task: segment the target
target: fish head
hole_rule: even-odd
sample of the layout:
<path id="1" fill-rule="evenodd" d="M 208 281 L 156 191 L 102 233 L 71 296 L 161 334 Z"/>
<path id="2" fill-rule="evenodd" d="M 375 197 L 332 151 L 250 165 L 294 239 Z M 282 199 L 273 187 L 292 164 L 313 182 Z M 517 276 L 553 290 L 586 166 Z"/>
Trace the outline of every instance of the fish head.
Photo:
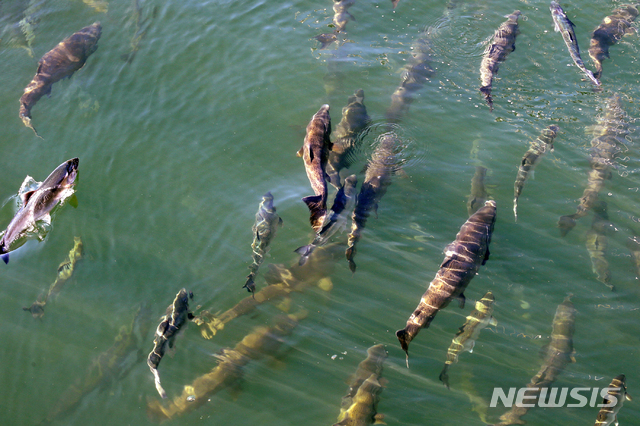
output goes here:
<path id="1" fill-rule="evenodd" d="M 85 56 L 88 56 L 97 50 L 97 44 L 99 39 L 101 35 L 102 27 L 100 21 L 92 23 L 93 24 L 82 29 L 81 31 L 86 38 Z"/>
<path id="2" fill-rule="evenodd" d="M 49 186 L 65 188 L 71 187 L 75 183 L 78 172 L 79 158 L 74 158 L 69 160 L 57 167 L 43 183 L 43 186 Z"/>

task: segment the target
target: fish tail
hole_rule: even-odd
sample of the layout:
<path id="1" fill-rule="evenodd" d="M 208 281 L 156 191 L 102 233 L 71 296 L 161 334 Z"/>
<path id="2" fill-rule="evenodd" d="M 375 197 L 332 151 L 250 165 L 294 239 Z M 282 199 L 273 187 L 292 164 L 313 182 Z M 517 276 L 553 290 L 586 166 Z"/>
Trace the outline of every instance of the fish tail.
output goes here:
<path id="1" fill-rule="evenodd" d="M 490 113 L 493 109 L 493 102 L 491 94 L 491 86 L 483 86 L 479 89 L 483 94 L 488 105 L 490 109 Z"/>
<path id="2" fill-rule="evenodd" d="M 247 276 L 247 280 L 245 284 L 242 288 L 246 288 L 248 292 L 255 293 L 255 289 L 254 274 L 251 274 Z"/>
<path id="3" fill-rule="evenodd" d="M 515 221 L 517 224 L 517 217 L 518 219 L 517 212 L 517 205 L 518 199 L 516 196 L 514 199 L 514 204 L 513 208 Z"/>
<path id="4" fill-rule="evenodd" d="M 563 237 L 567 235 L 576 225 L 575 214 L 573 215 L 569 215 L 561 216 L 558 222 L 558 227 L 560 228 L 561 236 Z"/>
<path id="5" fill-rule="evenodd" d="M 21 118 L 25 126 L 29 128 L 34 132 L 37 137 L 44 140 L 38 133 L 37 131 L 31 123 L 31 119 L 29 116 L 25 115 L 21 115 Z"/>
<path id="6" fill-rule="evenodd" d="M 323 223 L 324 219 L 326 215 L 326 208 L 324 198 L 320 195 L 316 195 L 314 196 L 309 196 L 302 199 L 307 205 L 310 211 L 310 222 L 314 230 L 318 231 L 321 227 Z"/>
<path id="7" fill-rule="evenodd" d="M 300 247 L 294 251 L 297 253 L 301 255 L 299 262 L 299 266 L 303 266 L 305 264 L 316 247 L 314 244 L 308 244 L 310 245 Z"/>
<path id="8" fill-rule="evenodd" d="M 405 351 L 406 355 L 407 364 L 407 368 L 409 368 L 408 361 L 408 346 L 411 340 L 411 338 L 409 334 L 406 329 L 401 329 L 396 331 L 396 336 L 398 339 L 400 343 L 403 350 Z"/>
<path id="9" fill-rule="evenodd" d="M 9 254 L 7 253 L 3 253 L 5 254 L 0 255 L 0 259 L 1 257 L 2 259 L 6 265 L 7 264 L 9 263 Z"/>
<path id="10" fill-rule="evenodd" d="M 167 394 L 166 392 L 161 385 L 160 378 L 157 369 L 153 368 L 151 368 L 151 370 L 154 376 L 155 380 L 155 384 L 156 388 L 160 395 L 163 399 L 167 398 Z"/>
<path id="11" fill-rule="evenodd" d="M 350 271 L 355 274 L 356 269 L 356 265 L 353 259 L 355 257 L 356 249 L 354 245 L 352 245 L 346 249 L 345 254 L 346 258 L 348 262 Z"/>
<path id="12" fill-rule="evenodd" d="M 445 364 L 441 373 L 440 374 L 439 378 L 447 388 L 448 389 L 450 389 L 449 381 L 448 370 L 450 364 L 446 363 Z"/>

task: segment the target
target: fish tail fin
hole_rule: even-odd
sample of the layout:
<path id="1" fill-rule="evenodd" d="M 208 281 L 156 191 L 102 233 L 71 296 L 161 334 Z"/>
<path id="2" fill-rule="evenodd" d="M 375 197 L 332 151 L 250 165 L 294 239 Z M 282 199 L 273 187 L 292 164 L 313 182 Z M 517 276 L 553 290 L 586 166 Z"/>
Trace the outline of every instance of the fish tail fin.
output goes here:
<path id="1" fill-rule="evenodd" d="M 405 351 L 406 355 L 406 360 L 407 368 L 409 368 L 409 364 L 408 362 L 409 358 L 408 351 L 408 346 L 411 340 L 407 332 L 405 327 L 405 329 L 401 329 L 396 331 L 396 336 L 398 339 L 400 343 L 403 350 Z"/>
<path id="2" fill-rule="evenodd" d="M 393 5 L 394 10 L 395 9 L 399 1 L 400 0 L 391 0 Z"/>
<path id="3" fill-rule="evenodd" d="M 558 222 L 558 226 L 560 229 L 561 236 L 563 237 L 567 235 L 569 231 L 571 231 L 576 225 L 575 215 L 564 215 L 566 216 L 561 216 Z"/>
<path id="4" fill-rule="evenodd" d="M 514 199 L 514 204 L 513 208 L 515 221 L 517 223 L 518 216 L 517 215 L 517 205 L 518 199 L 516 196 Z"/>
<path id="5" fill-rule="evenodd" d="M 445 385 L 447 389 L 450 389 L 449 381 L 448 370 L 450 364 L 445 363 L 445 364 L 442 371 L 439 376 L 440 381 L 442 381 L 444 385 Z"/>
<path id="6" fill-rule="evenodd" d="M 314 230 L 319 231 L 324 221 L 326 214 L 326 208 L 325 204 L 324 199 L 321 195 L 316 195 L 312 196 L 307 196 L 302 199 L 307 205 L 310 211 L 310 222 Z"/>
<path id="7" fill-rule="evenodd" d="M 308 244 L 310 245 L 300 247 L 295 250 L 295 253 L 297 253 L 301 255 L 299 262 L 299 266 L 303 266 L 306 263 L 316 246 L 312 244 Z"/>
<path id="8" fill-rule="evenodd" d="M 255 293 L 255 287 L 254 276 L 255 275 L 251 274 L 247 276 L 247 280 L 245 284 L 242 288 L 246 288 L 248 292 Z"/>
<path id="9" fill-rule="evenodd" d="M 9 252 L 4 242 L 4 240 L 1 244 L 0 242 L 0 256 L 6 265 L 7 264 L 9 263 Z"/>
<path id="10" fill-rule="evenodd" d="M 355 274 L 356 269 L 356 265 L 353 259 L 355 255 L 356 251 L 354 244 L 346 249 L 345 254 L 346 258 L 348 262 L 350 271 Z"/>
<path id="11" fill-rule="evenodd" d="M 167 394 L 165 390 L 163 388 L 161 384 L 159 375 L 157 369 L 153 368 L 151 368 L 151 370 L 154 376 L 155 380 L 155 384 L 156 388 L 160 395 L 163 399 L 167 398 Z"/>
<path id="12" fill-rule="evenodd" d="M 483 86 L 479 89 L 483 94 L 488 105 L 490 109 L 490 113 L 493 109 L 493 102 L 491 94 L 491 86 Z"/>
<path id="13" fill-rule="evenodd" d="M 34 132 L 37 137 L 44 140 L 39 134 L 32 124 L 31 123 L 31 119 L 29 116 L 25 115 L 21 115 L 21 118 L 25 126 L 29 128 Z"/>

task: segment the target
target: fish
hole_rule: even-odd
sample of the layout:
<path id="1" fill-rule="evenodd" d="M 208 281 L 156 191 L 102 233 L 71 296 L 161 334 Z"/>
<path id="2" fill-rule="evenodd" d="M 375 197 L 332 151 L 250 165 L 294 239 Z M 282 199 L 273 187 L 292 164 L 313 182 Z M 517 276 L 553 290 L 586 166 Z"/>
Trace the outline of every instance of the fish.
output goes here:
<path id="1" fill-rule="evenodd" d="M 491 94 L 493 77 L 497 74 L 500 63 L 505 61 L 508 55 L 515 50 L 515 42 L 516 38 L 519 33 L 518 24 L 518 19 L 521 14 L 520 10 L 516 10 L 511 14 L 506 16 L 507 20 L 495 31 L 492 43 L 484 52 L 480 68 L 481 85 L 480 90 L 484 96 L 491 112 L 493 109 L 493 102 Z"/>
<path id="2" fill-rule="evenodd" d="M 210 401 L 212 396 L 224 389 L 237 384 L 244 377 L 243 368 L 252 361 L 256 361 L 267 356 L 275 355 L 283 342 L 283 338 L 291 333 L 298 323 L 308 315 L 307 311 L 299 311 L 299 313 L 278 317 L 273 326 L 257 326 L 251 333 L 247 335 L 233 348 L 224 349 L 221 354 L 217 356 L 219 362 L 211 371 L 197 378 L 191 383 L 183 387 L 183 392 L 164 405 L 159 401 L 155 400 L 148 403 L 147 412 L 151 418 L 160 421 L 174 418 L 192 411 Z"/>
<path id="3" fill-rule="evenodd" d="M 395 9 L 399 1 L 400 0 L 391 0 L 394 10 Z"/>
<path id="4" fill-rule="evenodd" d="M 383 368 L 383 364 L 388 355 L 383 344 L 377 344 L 367 349 L 367 358 L 360 362 L 355 373 L 351 378 L 349 384 L 349 389 L 347 394 L 342 401 L 342 407 L 347 408 L 352 405 L 352 401 L 361 385 L 372 375 L 377 379 L 381 376 Z"/>
<path id="5" fill-rule="evenodd" d="M 552 385 L 568 364 L 576 362 L 574 355 L 575 351 L 573 347 L 573 335 L 575 331 L 575 322 L 576 310 L 570 299 L 573 295 L 569 294 L 557 308 L 552 324 L 551 341 L 542 348 L 543 363 L 539 371 L 532 378 L 526 386 L 527 390 L 524 394 L 530 401 L 540 394 L 542 389 L 547 389 Z M 514 404 L 512 408 L 500 417 L 501 422 L 493 426 L 502 426 L 526 423 L 520 418 L 528 412 L 529 407 L 524 407 Z"/>
<path id="6" fill-rule="evenodd" d="M 580 56 L 580 51 L 574 30 L 575 26 L 569 19 L 559 3 L 555 1 L 550 1 L 550 10 L 555 25 L 554 30 L 557 32 L 561 32 L 563 39 L 576 66 L 586 75 L 591 82 L 597 86 L 601 85 L 599 79 L 595 77 L 593 73 L 586 68 Z"/>
<path id="7" fill-rule="evenodd" d="M 493 304 L 495 300 L 493 294 L 489 291 L 476 303 L 475 308 L 467 318 L 464 324 L 460 328 L 447 351 L 447 358 L 443 369 L 439 378 L 448 389 L 450 388 L 448 376 L 448 370 L 451 364 L 457 363 L 459 354 L 466 351 L 472 353 L 475 343 L 481 331 L 489 325 L 497 325 L 497 322 L 492 315 L 493 309 Z"/>
<path id="8" fill-rule="evenodd" d="M 325 49 L 330 45 L 337 40 L 337 37 L 335 33 L 321 33 L 313 38 L 319 42 L 320 42 L 320 50 L 324 50 Z"/>
<path id="9" fill-rule="evenodd" d="M 297 153 L 298 156 L 303 158 L 306 172 L 315 196 L 307 196 L 302 199 L 307 205 L 310 211 L 310 222 L 313 229 L 317 232 L 321 229 L 326 215 L 327 185 L 326 180 L 327 176 L 326 171 L 326 167 L 328 160 L 329 152 L 332 148 L 332 144 L 330 140 L 331 128 L 331 121 L 329 112 L 329 104 L 324 104 L 312 118 L 307 126 L 303 146 Z"/>
<path id="10" fill-rule="evenodd" d="M 611 169 L 615 167 L 617 155 L 627 149 L 625 136 L 629 134 L 628 117 L 620 104 L 620 98 L 618 94 L 606 99 L 603 113 L 598 120 L 598 124 L 590 129 L 594 137 L 591 141 L 590 168 L 588 175 L 588 182 L 574 214 L 561 216 L 558 222 L 558 226 L 563 237 L 576 226 L 578 219 L 587 215 L 589 211 L 598 200 L 600 191 L 604 186 L 604 182 L 612 177 Z"/>
<path id="11" fill-rule="evenodd" d="M 37 221 L 51 222 L 50 212 L 57 206 L 73 194 L 78 170 L 79 158 L 73 158 L 62 163 L 34 190 L 28 191 L 21 195 L 22 205 L 7 227 L 0 241 L 0 255 L 5 263 L 9 262 L 9 252 L 15 249 L 11 247 L 14 242 L 22 237 L 35 226 Z"/>
<path id="12" fill-rule="evenodd" d="M 184 288 L 179 291 L 171 305 L 169 305 L 164 316 L 157 328 L 154 340 L 154 349 L 148 354 L 147 363 L 151 371 L 154 376 L 156 388 L 162 398 L 167 398 L 166 391 L 162 388 L 157 368 L 166 351 L 167 347 L 172 348 L 174 344 L 175 337 L 187 322 L 187 320 L 192 320 L 194 316 L 189 309 L 188 303 L 190 298 L 193 299 L 193 294 Z"/>
<path id="13" fill-rule="evenodd" d="M 611 15 L 605 17 L 600 25 L 593 31 L 590 42 L 589 55 L 595 66 L 596 70 L 593 74 L 596 79 L 600 79 L 603 71 L 602 62 L 609 57 L 609 47 L 617 43 L 624 35 L 633 33 L 632 24 L 639 14 L 637 7 L 630 5 L 625 5 L 612 11 Z"/>
<path id="14" fill-rule="evenodd" d="M 386 112 L 387 121 L 394 123 L 400 122 L 402 118 L 407 112 L 417 92 L 436 75 L 434 60 L 434 52 L 432 44 L 429 39 L 429 34 L 426 30 L 416 39 L 411 48 L 411 57 L 402 72 L 401 83 L 391 95 L 391 102 Z"/>
<path id="15" fill-rule="evenodd" d="M 489 195 L 485 187 L 485 180 L 487 169 L 482 166 L 476 166 L 474 175 L 471 181 L 471 189 L 469 197 L 468 195 L 467 205 L 468 215 L 471 216 L 484 205 Z"/>
<path id="16" fill-rule="evenodd" d="M 514 185 L 514 208 L 513 206 L 515 220 L 517 221 L 517 207 L 518 199 L 522 192 L 525 183 L 529 175 L 540 161 L 547 151 L 553 152 L 554 148 L 553 144 L 559 130 L 559 126 L 551 125 L 544 129 L 536 140 L 531 142 L 530 147 L 524 155 L 520 164 Z"/>
<path id="17" fill-rule="evenodd" d="M 87 369 L 84 375 L 80 376 L 64 391 L 60 395 L 58 401 L 40 424 L 44 425 L 63 418 L 82 402 L 84 397 L 96 389 L 102 387 L 126 377 L 131 371 L 145 357 L 142 344 L 143 339 L 151 329 L 150 316 L 146 305 L 142 304 L 136 310 L 131 322 L 121 326 L 111 346 L 105 351 L 99 354 Z"/>
<path id="18" fill-rule="evenodd" d="M 335 32 L 344 32 L 346 28 L 347 23 L 351 20 L 356 21 L 355 17 L 347 11 L 355 4 L 355 0 L 334 0 L 333 8 L 334 12 L 333 23 L 335 27 Z"/>
<path id="19" fill-rule="evenodd" d="M 586 234 L 586 247 L 591 260 L 593 273 L 597 276 L 597 279 L 613 291 L 616 289 L 611 282 L 611 273 L 609 267 L 609 263 L 605 256 L 608 246 L 608 234 L 612 228 L 612 224 L 609 220 L 607 210 L 607 203 L 603 201 L 597 201 L 592 207 L 594 214 L 592 225 Z"/>
<path id="20" fill-rule="evenodd" d="M 626 378 L 624 374 L 620 374 L 613 379 L 609 386 L 609 390 L 603 401 L 602 405 L 614 405 L 607 407 L 602 407 L 599 412 L 594 426 L 608 426 L 612 424 L 618 425 L 617 414 L 622 407 L 625 399 L 630 401 L 632 400 L 631 396 L 627 393 Z"/>
<path id="21" fill-rule="evenodd" d="M 332 132 L 334 137 L 333 141 L 333 145 L 329 155 L 326 171 L 328 177 L 329 183 L 337 189 L 342 187 L 340 172 L 342 169 L 347 168 L 352 164 L 354 153 L 358 148 L 361 142 L 361 136 L 371 121 L 364 104 L 364 91 L 358 88 L 353 95 L 348 98 L 348 104 L 342 110 L 342 116 L 341 120 Z"/>
<path id="22" fill-rule="evenodd" d="M 279 217 L 273 204 L 273 195 L 268 191 L 263 197 L 258 210 L 252 230 L 254 237 L 251 247 L 253 251 L 252 254 L 253 262 L 249 267 L 250 273 L 244 286 L 249 292 L 255 293 L 255 284 L 254 280 L 259 268 L 270 248 L 270 244 L 276 233 L 277 229 L 283 225 L 283 220 Z"/>
<path id="23" fill-rule="evenodd" d="M 121 55 L 121 59 L 130 64 L 139 50 L 142 41 L 148 32 L 150 25 L 150 18 L 152 19 L 156 18 L 158 10 L 157 6 L 153 7 L 150 15 L 143 19 L 144 7 L 140 0 L 132 0 L 132 10 L 133 12 L 128 25 L 134 25 L 134 30 L 133 35 L 130 41 L 130 48 L 129 53 Z"/>
<path id="24" fill-rule="evenodd" d="M 53 284 L 52 283 L 46 295 L 40 295 L 38 298 L 29 308 L 23 306 L 23 310 L 30 312 L 34 318 L 41 318 L 44 314 L 44 308 L 49 298 L 58 294 L 68 279 L 72 276 L 78 261 L 82 259 L 83 255 L 83 244 L 80 237 L 74 237 L 74 245 L 68 254 L 67 258 L 60 264 L 57 270 L 57 277 Z"/>
<path id="25" fill-rule="evenodd" d="M 300 267 L 305 264 L 315 249 L 326 244 L 333 235 L 338 231 L 342 231 L 346 228 L 347 216 L 353 208 L 355 203 L 355 195 L 357 180 L 356 175 L 351 175 L 345 179 L 344 186 L 340 188 L 335 197 L 333 206 L 322 228 L 315 236 L 312 242 L 308 245 L 300 247 L 294 251 L 301 255 L 299 262 Z"/>
<path id="26" fill-rule="evenodd" d="M 393 176 L 400 173 L 403 161 L 400 156 L 402 149 L 402 143 L 398 135 L 392 132 L 388 132 L 378 136 L 377 145 L 366 167 L 365 178 L 357 197 L 352 217 L 351 231 L 348 237 L 348 245 L 345 254 L 351 272 L 355 274 L 356 266 L 354 259 L 356 252 L 356 244 L 360 239 L 367 220 L 372 210 L 377 215 L 378 203 L 385 194 Z"/>
<path id="27" fill-rule="evenodd" d="M 423 295 L 417 307 L 406 323 L 405 328 L 396 331 L 396 336 L 406 354 L 408 368 L 408 350 L 409 344 L 416 336 L 422 328 L 428 328 L 438 311 L 445 308 L 453 299 L 459 299 L 460 306 L 464 307 L 465 300 L 464 291 L 469 283 L 477 273 L 480 266 L 485 264 L 490 254 L 489 247 L 496 218 L 496 202 L 488 199 L 483 207 L 467 219 L 460 229 L 453 242 L 445 247 L 444 253 L 445 257 L 435 277 Z"/>
<path id="28" fill-rule="evenodd" d="M 100 22 L 96 22 L 84 28 L 65 39 L 42 57 L 38 63 L 38 68 L 35 76 L 26 87 L 20 99 L 19 115 L 26 127 L 31 128 L 38 137 L 39 135 L 31 123 L 31 110 L 42 96 L 50 94 L 52 85 L 56 82 L 66 77 L 70 77 L 76 71 L 82 68 L 90 55 L 96 51 L 102 28 Z"/>
<path id="29" fill-rule="evenodd" d="M 337 422 L 332 426 L 364 426 L 372 424 L 386 424 L 382 421 L 384 417 L 376 412 L 379 396 L 382 390 L 382 386 L 375 374 L 371 374 L 362 384 L 358 389 L 355 395 L 353 396 L 351 405 L 345 410 L 341 412 Z"/>

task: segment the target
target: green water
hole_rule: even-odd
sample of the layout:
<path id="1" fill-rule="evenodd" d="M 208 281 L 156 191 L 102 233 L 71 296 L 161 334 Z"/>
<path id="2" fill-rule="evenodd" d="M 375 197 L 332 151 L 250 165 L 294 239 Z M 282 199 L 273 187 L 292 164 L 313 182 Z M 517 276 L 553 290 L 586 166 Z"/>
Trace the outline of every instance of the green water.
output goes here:
<path id="1" fill-rule="evenodd" d="M 222 390 L 202 407 L 167 424 L 284 425 L 332 425 L 336 420 L 349 378 L 372 344 L 385 343 L 389 354 L 383 374 L 388 381 L 377 406 L 389 425 L 483 425 L 466 393 L 490 400 L 493 387 L 523 387 L 540 368 L 539 349 L 548 341 L 555 308 L 570 291 L 577 310 L 575 339 L 576 359 L 557 380 L 556 386 L 605 387 L 615 375 L 626 373 L 630 395 L 639 394 L 640 293 L 626 238 L 640 233 L 638 206 L 640 158 L 633 118 L 639 115 L 638 35 L 634 33 L 610 49 L 611 59 L 604 62 L 601 93 L 594 93 L 573 64 L 560 35 L 554 32 L 547 2 L 460 2 L 446 13 L 445 2 L 401 0 L 394 12 L 389 0 L 357 1 L 349 11 L 357 19 L 347 24 L 347 39 L 336 62 L 331 49 L 320 51 L 313 37 L 330 29 L 332 1 L 140 1 L 140 21 L 130 0 L 111 0 L 105 13 L 79 1 L 12 1 L 1 3 L 2 25 L 14 25 L 28 8 L 36 19 L 31 57 L 19 37 L 0 41 L 0 114 L 1 118 L 0 228 L 14 215 L 13 197 L 27 174 L 41 181 L 62 161 L 79 156 L 78 209 L 67 204 L 57 211 L 50 233 L 43 242 L 31 241 L 12 254 L 11 262 L 1 267 L 0 424 L 35 425 L 51 412 L 61 396 L 113 344 L 121 326 L 129 324 L 141 303 L 145 303 L 152 323 L 143 335 L 142 360 L 132 354 L 122 374 L 85 396 L 54 425 L 148 425 L 147 402 L 159 399 L 144 356 L 152 349 L 153 327 L 182 286 L 194 292 L 194 303 L 214 312 L 227 310 L 248 294 L 242 289 L 251 259 L 251 228 L 261 196 L 270 190 L 283 223 L 255 283 L 263 289 L 267 263 L 291 265 L 298 261 L 292 250 L 311 241 L 307 207 L 299 199 L 312 193 L 301 161 L 297 156 L 308 121 L 323 103 L 329 103 L 335 127 L 348 96 L 361 87 L 373 123 L 353 172 L 360 172 L 385 124 L 385 114 L 416 36 L 428 28 L 437 75 L 421 89 L 396 130 L 405 143 L 406 177 L 395 178 L 358 244 L 357 272 L 352 276 L 342 256 L 329 274 L 334 286 L 330 293 L 314 287 L 292 296 L 292 313 L 303 307 L 310 313 L 286 339 L 277 357 L 248 364 L 239 390 Z M 498 326 L 483 330 L 472 354 L 464 353 L 450 371 L 451 392 L 438 379 L 449 343 L 473 305 L 461 310 L 452 303 L 412 342 L 410 370 L 394 334 L 407 320 L 444 257 L 442 252 L 467 218 L 466 201 L 475 166 L 488 167 L 487 186 L 499 209 L 489 260 L 465 292 L 470 302 L 493 290 Z M 573 213 L 586 182 L 591 135 L 584 132 L 602 112 L 604 99 L 619 92 L 631 124 L 628 146 L 602 193 L 617 231 L 610 237 L 608 254 L 615 293 L 596 280 L 584 242 L 591 214 L 563 239 L 555 225 L 559 216 Z M 163 360 L 159 371 L 170 398 L 217 364 L 215 353 L 234 345 L 257 325 L 268 325 L 279 311 L 269 302 L 250 315 L 233 320 L 212 340 L 204 340 L 193 323 L 177 338 L 175 354 Z M 33 123 L 45 140 L 38 139 L 18 118 L 18 100 L 36 71 L 38 59 L 68 35 L 99 19 L 104 27 L 98 49 L 72 78 L 60 82 L 32 109 Z M 494 113 L 490 113 L 478 90 L 480 58 L 493 32 L 515 8 L 523 11 L 516 46 L 494 82 Z M 560 125 L 555 151 L 544 158 L 520 198 L 518 224 L 512 214 L 513 185 L 518 165 L 531 140 L 550 124 Z M 72 247 L 74 236 L 82 236 L 86 256 L 57 298 L 49 302 L 40 321 L 21 311 L 55 280 L 57 267 Z M 591 31 L 620 3 L 600 0 L 586 4 L 564 3 L 589 68 L 587 49 Z M 524 419 L 531 424 L 593 424 L 598 408 L 533 408 Z M 626 402 L 618 417 L 623 426 L 640 425 L 638 402 Z M 130 63 L 123 61 L 137 35 L 144 34 Z M 504 407 L 487 410 L 487 421 L 496 423 Z M 341 71 L 339 81 L 325 79 L 329 68 Z M 344 244 L 346 233 L 334 238 Z"/>

